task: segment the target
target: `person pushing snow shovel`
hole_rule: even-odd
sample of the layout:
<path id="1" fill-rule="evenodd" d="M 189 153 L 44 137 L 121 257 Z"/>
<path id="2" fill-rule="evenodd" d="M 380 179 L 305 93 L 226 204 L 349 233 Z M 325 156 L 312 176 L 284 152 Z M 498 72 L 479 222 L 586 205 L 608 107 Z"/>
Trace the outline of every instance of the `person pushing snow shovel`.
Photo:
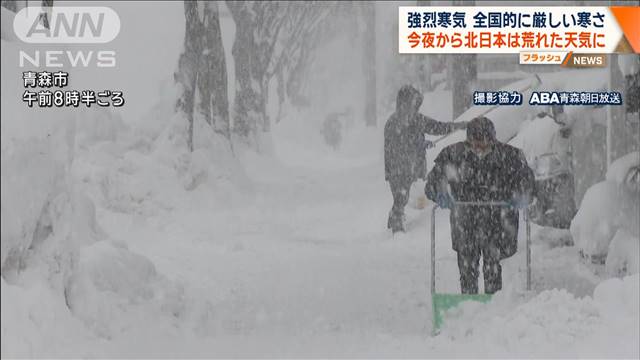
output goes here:
<path id="1" fill-rule="evenodd" d="M 532 199 L 534 186 L 534 173 L 528 166 L 523 152 L 519 149 L 498 141 L 493 123 L 487 117 L 477 117 L 470 121 L 466 129 L 467 139 L 444 148 L 434 161 L 434 166 L 427 176 L 425 195 L 441 207 L 451 209 L 450 216 L 452 247 L 457 253 L 457 259 L 460 276 L 461 290 L 463 294 L 478 294 L 479 260 L 483 256 L 484 292 L 491 295 L 502 288 L 501 260 L 513 256 L 517 249 L 518 219 L 518 209 L 526 208 Z M 489 202 L 493 205 L 477 205 L 481 202 Z M 506 207 L 492 204 L 509 204 Z"/>
<path id="2" fill-rule="evenodd" d="M 408 202 L 411 185 L 419 179 L 424 179 L 426 175 L 426 151 L 430 146 L 430 142 L 425 139 L 425 134 L 436 135 L 446 135 L 456 130 L 466 128 L 466 122 L 446 123 L 437 121 L 418 112 L 424 98 L 417 89 L 409 85 L 404 85 L 398 92 L 396 100 L 396 110 L 386 122 L 384 130 L 384 146 L 385 180 L 389 182 L 390 187 L 393 198 L 393 204 L 389 214 L 387 227 L 394 233 L 405 230 L 404 225 L 404 209 Z"/>

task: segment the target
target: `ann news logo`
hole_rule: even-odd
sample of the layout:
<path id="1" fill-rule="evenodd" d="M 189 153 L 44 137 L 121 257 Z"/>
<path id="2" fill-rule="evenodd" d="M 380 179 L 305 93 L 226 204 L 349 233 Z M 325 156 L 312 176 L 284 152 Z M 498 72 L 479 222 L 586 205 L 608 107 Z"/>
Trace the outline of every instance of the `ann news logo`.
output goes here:
<path id="1" fill-rule="evenodd" d="M 105 44 L 115 39 L 120 31 L 120 19 L 116 12 L 107 7 L 69 6 L 57 6 L 45 9 L 39 6 L 29 6 L 19 10 L 14 19 L 13 25 L 16 36 L 23 42 L 36 45 L 89 44 Z M 50 49 L 26 51 L 20 50 L 20 66 L 24 67 L 26 63 L 38 67 L 42 65 L 48 67 L 88 67 L 92 65 L 99 67 L 115 67 L 115 51 L 105 50 L 65 49 L 64 51 L 57 49 Z"/>
<path id="2" fill-rule="evenodd" d="M 30 6 L 22 9 L 17 13 L 14 19 L 14 30 L 19 39 L 27 43 L 40 44 L 95 44 L 111 42 L 117 36 L 120 30 L 120 19 L 116 12 L 107 7 L 80 7 L 76 6 L 70 7 L 60 6 L 52 8 L 51 14 L 47 14 L 47 21 L 43 21 L 44 9 L 38 6 Z"/>

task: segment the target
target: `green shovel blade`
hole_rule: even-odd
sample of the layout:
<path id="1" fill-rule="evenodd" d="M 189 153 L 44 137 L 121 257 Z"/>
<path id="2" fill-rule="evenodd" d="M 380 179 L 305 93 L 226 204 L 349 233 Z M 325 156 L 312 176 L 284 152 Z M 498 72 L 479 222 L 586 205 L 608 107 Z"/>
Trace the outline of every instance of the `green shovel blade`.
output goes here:
<path id="1" fill-rule="evenodd" d="M 443 316 L 446 311 L 457 306 L 464 301 L 475 301 L 485 303 L 491 300 L 491 294 L 440 294 L 436 293 L 432 295 L 433 321 L 433 330 L 435 335 L 440 329 L 444 320 Z"/>

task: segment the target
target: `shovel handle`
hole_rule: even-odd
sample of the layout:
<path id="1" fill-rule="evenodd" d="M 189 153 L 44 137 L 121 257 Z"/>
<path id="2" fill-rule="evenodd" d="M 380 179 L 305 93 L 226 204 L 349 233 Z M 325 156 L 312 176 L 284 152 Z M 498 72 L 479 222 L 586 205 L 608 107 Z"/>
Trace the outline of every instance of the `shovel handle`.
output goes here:
<path id="1" fill-rule="evenodd" d="M 455 207 L 456 206 L 460 205 L 461 206 L 498 206 L 509 207 L 512 205 L 507 202 L 499 201 L 485 201 L 487 202 L 479 201 L 454 201 L 453 203 Z"/>
<path id="2" fill-rule="evenodd" d="M 531 291 L 531 231 L 529 215 L 528 208 L 525 208 L 523 212 L 525 221 L 526 243 L 526 287 L 527 291 Z"/>
<path id="3" fill-rule="evenodd" d="M 435 219 L 436 211 L 439 207 L 438 204 L 434 204 L 431 213 L 431 237 L 430 246 L 431 250 L 430 254 L 431 260 L 430 264 L 431 266 L 431 273 L 430 288 L 432 298 L 435 293 L 436 280 L 435 267 L 435 262 L 436 258 L 435 251 Z"/>

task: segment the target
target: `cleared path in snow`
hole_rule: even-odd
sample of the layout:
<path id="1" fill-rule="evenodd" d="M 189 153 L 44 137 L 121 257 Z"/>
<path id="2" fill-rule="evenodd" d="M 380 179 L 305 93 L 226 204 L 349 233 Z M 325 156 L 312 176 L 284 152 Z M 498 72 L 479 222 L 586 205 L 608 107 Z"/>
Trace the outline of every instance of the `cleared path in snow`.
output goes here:
<path id="1" fill-rule="evenodd" d="M 228 210 L 180 207 L 140 221 L 130 220 L 130 226 L 121 226 L 126 217 L 104 212 L 106 218 L 120 217 L 117 221 L 106 221 L 106 229 L 115 239 L 125 239 L 131 249 L 150 258 L 161 273 L 184 287 L 189 308 L 184 320 L 196 337 L 184 336 L 190 345 L 182 345 L 189 354 L 232 356 L 294 356 L 405 355 L 428 356 L 430 351 L 431 305 L 428 292 L 428 242 L 429 210 L 407 209 L 408 233 L 392 237 L 385 227 L 391 196 L 382 176 L 381 164 L 376 160 L 360 162 L 357 166 L 336 168 L 309 168 L 249 160 L 248 173 L 255 182 L 255 198 L 251 203 Z M 440 211 L 437 218 L 438 286 L 440 291 L 459 292 L 455 253 L 450 249 L 448 214 Z M 522 288 L 524 276 L 521 252 L 505 264 L 505 287 Z M 560 275 L 554 271 L 546 275 L 558 282 L 575 283 L 575 274 Z M 535 264 L 536 289 L 544 288 L 545 270 Z M 588 292 L 592 284 L 588 282 L 577 290 Z"/>

